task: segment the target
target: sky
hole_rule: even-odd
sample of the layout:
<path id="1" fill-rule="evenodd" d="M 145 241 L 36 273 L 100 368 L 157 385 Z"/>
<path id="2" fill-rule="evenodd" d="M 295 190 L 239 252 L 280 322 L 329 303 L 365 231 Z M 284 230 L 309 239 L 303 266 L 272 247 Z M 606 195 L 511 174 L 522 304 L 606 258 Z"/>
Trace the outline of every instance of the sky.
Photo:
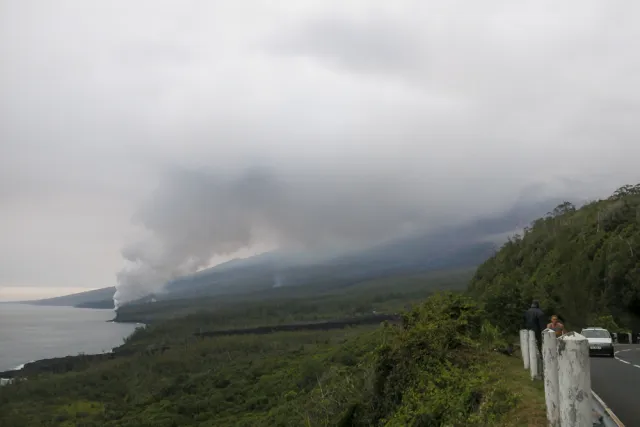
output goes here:
<path id="1" fill-rule="evenodd" d="M 640 182 L 640 124 L 640 55 L 633 41 L 640 39 L 640 3 L 613 1 L 515 2 L 302 0 L 262 1 L 85 1 L 3 0 L 0 4 L 0 250 L 0 299 L 38 298 L 114 285 L 143 287 L 238 256 L 247 256 L 277 247 L 309 248 L 367 243 L 418 230 L 428 230 L 504 210 L 532 186 L 542 186 L 547 194 L 604 198 L 620 185 Z"/>

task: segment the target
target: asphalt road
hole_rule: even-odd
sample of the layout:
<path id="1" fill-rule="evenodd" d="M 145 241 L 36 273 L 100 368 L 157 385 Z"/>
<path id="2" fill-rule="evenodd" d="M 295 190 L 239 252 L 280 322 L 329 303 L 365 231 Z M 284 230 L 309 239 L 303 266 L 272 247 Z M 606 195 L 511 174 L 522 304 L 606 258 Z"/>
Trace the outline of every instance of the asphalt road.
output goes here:
<path id="1" fill-rule="evenodd" d="M 615 346 L 616 352 L 616 358 L 596 357 L 591 357 L 591 376 L 592 388 L 601 398 L 626 427 L 640 426 L 640 345 L 631 345 L 619 344 Z"/>

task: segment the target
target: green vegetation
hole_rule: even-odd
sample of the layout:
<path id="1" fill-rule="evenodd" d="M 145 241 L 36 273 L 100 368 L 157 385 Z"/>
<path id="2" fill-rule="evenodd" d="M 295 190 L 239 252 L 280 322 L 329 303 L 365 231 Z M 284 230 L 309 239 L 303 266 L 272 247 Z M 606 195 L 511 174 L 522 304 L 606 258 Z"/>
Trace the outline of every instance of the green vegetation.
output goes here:
<path id="1" fill-rule="evenodd" d="M 439 294 L 429 299 L 423 304 L 405 315 L 402 326 L 388 342 L 378 348 L 373 383 L 364 394 L 364 398 L 349 415 L 348 425 L 367 426 L 375 425 L 398 426 L 418 425 L 425 426 L 475 426 L 497 425 L 516 405 L 519 396 L 501 382 L 499 372 L 488 369 L 492 361 L 490 350 L 499 343 L 499 333 L 483 319 L 484 315 L 472 300 L 459 295 Z"/>
<path id="2" fill-rule="evenodd" d="M 474 271 L 441 272 L 366 281 L 337 286 L 327 283 L 262 290 L 242 295 L 227 295 L 126 306 L 118 312 L 118 320 L 144 322 L 149 326 L 137 330 L 111 358 L 74 357 L 60 361 L 59 369 L 33 368 L 27 380 L 0 389 L 0 425 L 19 426 L 329 426 L 352 427 L 379 426 L 546 426 L 543 383 L 531 381 L 518 358 L 507 350 L 522 322 L 522 315 L 532 299 L 538 299 L 547 313 L 559 313 L 571 329 L 592 324 L 618 330 L 640 327 L 640 185 L 623 187 L 607 199 L 593 202 L 579 208 L 565 202 L 512 238 L 493 256 Z M 375 313 L 401 313 L 390 322 L 310 331 L 318 322 L 367 317 Z M 298 330 L 272 332 L 258 327 L 292 325 Z M 214 330 L 217 336 L 207 337 Z"/>
<path id="3" fill-rule="evenodd" d="M 270 300 L 261 305 L 251 301 L 212 311 L 200 306 L 197 312 L 181 316 L 166 309 L 167 320 L 159 320 L 135 332 L 121 348 L 128 351 L 113 359 L 81 359 L 65 374 L 34 373 L 29 379 L 0 389 L 0 426 L 337 426 L 544 425 L 544 404 L 540 390 L 525 376 L 518 358 L 492 351 L 505 343 L 499 331 L 484 320 L 487 315 L 469 298 L 460 293 L 437 294 L 424 300 L 434 289 L 434 283 L 447 283 L 458 289 L 462 284 L 414 277 L 358 285 L 311 300 Z M 401 322 L 322 331 L 302 331 L 207 338 L 197 337 L 196 332 L 303 320 L 353 315 L 359 295 L 364 312 L 373 308 L 401 308 L 421 296 L 422 301 L 403 314 Z"/>
<path id="4" fill-rule="evenodd" d="M 118 311 L 117 320 L 124 322 L 156 323 L 165 320 L 190 316 L 188 320 L 180 320 L 183 325 L 191 322 L 188 328 L 211 328 L 220 329 L 325 320 L 365 314 L 369 314 L 374 311 L 392 313 L 406 309 L 409 305 L 420 303 L 433 292 L 439 290 L 465 290 L 474 270 L 438 271 L 422 274 L 378 279 L 359 282 L 347 287 L 333 288 L 327 285 L 317 286 L 302 286 L 275 288 L 265 292 L 243 295 L 230 295 L 207 298 L 159 301 L 149 304 L 125 306 Z"/>
<path id="5" fill-rule="evenodd" d="M 566 202 L 527 228 L 522 236 L 515 236 L 474 272 L 460 271 L 364 281 L 346 286 L 314 285 L 272 289 L 241 295 L 223 295 L 195 300 L 168 300 L 124 307 L 118 313 L 118 320 L 148 323 L 147 328 L 140 328 L 111 356 L 71 357 L 30 368 L 24 373 L 29 379 L 0 389 L 0 426 L 257 426 L 335 426 L 346 427 L 383 426 L 546 426 L 542 382 L 531 382 L 518 357 L 505 355 L 509 338 L 520 328 L 523 311 L 535 297 L 549 313 L 560 314 L 571 328 L 595 324 L 618 330 L 640 326 L 640 185 L 622 187 L 609 199 L 590 203 L 579 209 Z M 389 323 L 310 331 L 311 323 L 355 317 L 361 319 L 374 313 L 402 313 Z M 296 330 L 278 333 L 250 328 L 294 324 Z M 251 333 L 237 336 L 238 330 L 249 328 Z M 213 331 L 219 335 L 209 338 L 200 334 Z M 471 279 L 468 294 L 462 293 Z M 449 292 L 432 294 L 446 288 Z"/>
<path id="6" fill-rule="evenodd" d="M 566 202 L 527 228 L 522 236 L 516 235 L 474 272 L 462 271 L 373 280 L 338 286 L 324 284 L 264 290 L 243 295 L 223 295 L 195 300 L 168 300 L 124 307 L 118 313 L 118 320 L 144 322 L 149 326 L 137 329 L 113 355 L 62 358 L 29 368 L 23 373 L 29 379 L 0 388 L 0 426 L 248 426 L 335 426 L 346 427 L 383 426 L 546 426 L 542 382 L 531 382 L 518 357 L 506 355 L 510 337 L 520 328 L 523 311 L 535 297 L 549 313 L 561 314 L 570 328 L 595 324 L 618 330 L 640 326 L 640 185 L 623 187 L 608 199 L 590 203 L 579 209 Z M 381 325 L 335 326 L 330 330 L 310 330 L 317 322 L 371 316 L 375 313 L 402 313 Z M 294 324 L 296 330 L 281 332 L 250 328 Z M 205 333 L 213 331 L 219 335 L 208 338 Z M 462 292 L 471 280 L 468 294 Z"/>
<path id="7" fill-rule="evenodd" d="M 556 313 L 564 317 L 568 325 L 577 328 L 593 324 L 602 324 L 614 329 L 625 327 L 640 329 L 640 185 L 620 187 L 609 199 L 592 202 L 578 209 L 569 203 L 561 204 L 545 217 L 537 220 L 519 236 L 511 238 L 498 253 L 479 267 L 471 283 L 470 289 L 485 305 L 492 322 L 506 330 L 515 331 L 521 324 L 522 309 L 534 298 L 539 300 L 548 314 Z"/>

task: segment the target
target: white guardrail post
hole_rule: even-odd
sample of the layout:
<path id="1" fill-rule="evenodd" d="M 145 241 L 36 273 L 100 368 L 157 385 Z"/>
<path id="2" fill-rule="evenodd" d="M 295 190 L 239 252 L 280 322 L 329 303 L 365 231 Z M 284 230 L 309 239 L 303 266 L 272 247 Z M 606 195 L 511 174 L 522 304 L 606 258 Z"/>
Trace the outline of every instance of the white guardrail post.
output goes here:
<path id="1" fill-rule="evenodd" d="M 592 410 L 589 346 L 587 339 L 579 333 L 570 332 L 557 339 L 557 346 L 559 398 L 560 426 L 565 427 L 583 427 L 593 425 Z"/>
<path id="2" fill-rule="evenodd" d="M 554 330 L 546 329 L 542 334 L 542 350 L 544 385 L 548 425 L 550 427 L 560 427 L 560 415 L 559 404 L 560 400 L 559 393 L 559 384 L 558 351 L 556 334 Z"/>
<path id="3" fill-rule="evenodd" d="M 532 380 L 539 379 L 538 349 L 537 348 L 535 332 L 532 330 L 528 330 L 529 342 L 528 346 L 529 356 L 529 367 L 531 375 Z"/>
<path id="4" fill-rule="evenodd" d="M 529 368 L 529 362 L 528 339 L 528 330 L 524 329 L 520 329 L 520 347 L 524 365 L 524 369 L 528 370 Z"/>

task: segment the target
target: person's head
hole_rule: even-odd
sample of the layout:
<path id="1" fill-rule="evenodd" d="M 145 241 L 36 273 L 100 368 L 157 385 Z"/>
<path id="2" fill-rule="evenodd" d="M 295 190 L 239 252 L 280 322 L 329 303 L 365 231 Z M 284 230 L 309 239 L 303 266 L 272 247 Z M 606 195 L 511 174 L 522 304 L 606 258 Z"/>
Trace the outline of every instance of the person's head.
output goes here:
<path id="1" fill-rule="evenodd" d="M 551 318 L 551 323 L 557 323 L 558 321 L 559 320 L 557 315 L 552 315 Z"/>
<path id="2" fill-rule="evenodd" d="M 531 306 L 533 308 L 539 308 L 539 302 L 537 300 L 533 300 Z"/>

